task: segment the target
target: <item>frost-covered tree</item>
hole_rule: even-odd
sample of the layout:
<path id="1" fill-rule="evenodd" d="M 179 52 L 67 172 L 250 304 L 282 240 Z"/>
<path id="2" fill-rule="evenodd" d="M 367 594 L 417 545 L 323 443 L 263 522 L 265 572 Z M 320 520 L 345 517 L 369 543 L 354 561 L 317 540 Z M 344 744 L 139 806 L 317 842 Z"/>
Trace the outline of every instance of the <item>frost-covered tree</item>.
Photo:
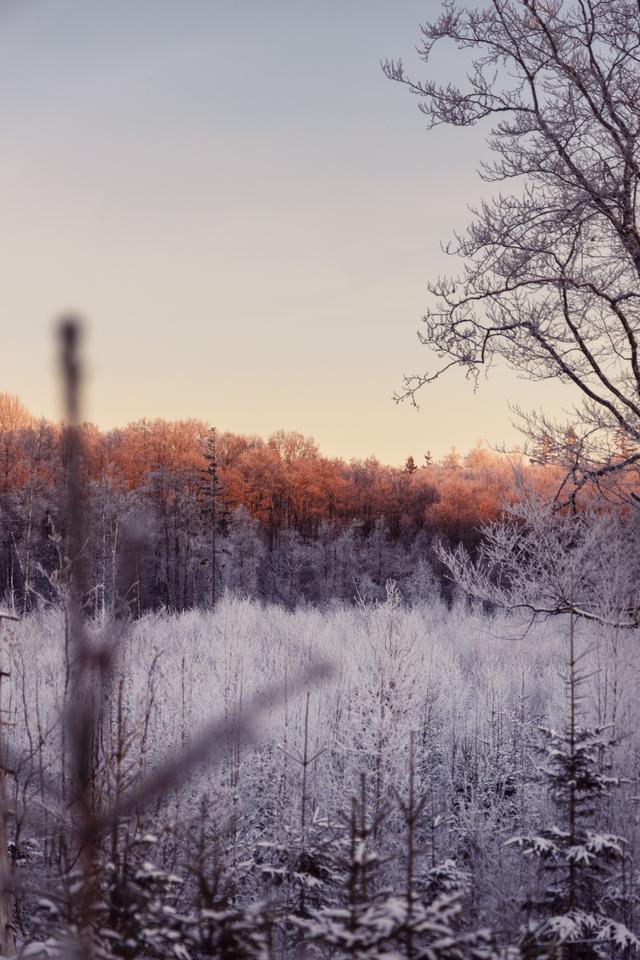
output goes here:
<path id="1" fill-rule="evenodd" d="M 576 644 L 575 615 L 571 614 L 569 620 L 565 718 L 561 729 L 543 728 L 543 762 L 540 771 L 560 819 L 530 834 L 513 838 L 509 843 L 520 848 L 524 853 L 539 859 L 546 877 L 540 897 L 525 905 L 539 925 L 529 928 L 528 937 L 542 943 L 565 943 L 568 957 L 597 957 L 606 947 L 623 955 L 640 949 L 640 940 L 614 915 L 615 905 L 610 902 L 610 887 L 616 865 L 625 858 L 625 840 L 601 828 L 605 806 L 610 790 L 620 782 L 605 772 L 605 759 L 611 744 L 604 730 L 586 728 L 581 722 L 580 710 L 582 690 L 588 675 L 583 665 L 586 651 L 579 653 Z"/>
<path id="2" fill-rule="evenodd" d="M 334 844 L 337 873 L 342 879 L 343 888 L 336 903 L 327 903 L 311 912 L 309 917 L 296 920 L 304 935 L 304 942 L 334 954 L 357 958 L 402 957 L 408 960 L 457 960 L 474 957 L 490 960 L 502 954 L 489 930 L 471 931 L 462 929 L 463 897 L 467 883 L 464 873 L 450 860 L 429 869 L 421 875 L 420 864 L 426 849 L 419 842 L 427 797 L 417 795 L 413 752 L 414 738 L 410 735 L 408 778 L 404 795 L 397 794 L 396 802 L 400 809 L 403 835 L 401 849 L 396 852 L 398 872 L 392 889 L 383 883 L 385 860 L 376 849 L 374 841 L 390 811 L 389 807 L 370 814 L 366 807 L 366 793 L 363 788 L 361 799 L 352 798 L 350 815 L 338 845 Z"/>
<path id="3" fill-rule="evenodd" d="M 258 592 L 258 575 L 265 552 L 264 540 L 261 536 L 258 523 L 249 514 L 242 505 L 232 512 L 228 527 L 228 532 L 224 542 L 225 555 L 224 570 L 224 581 L 226 586 L 242 595 L 256 596 Z"/>
<path id="4" fill-rule="evenodd" d="M 632 629 L 639 625 L 640 603 L 639 581 L 640 531 L 635 513 L 612 512 L 602 501 L 576 512 L 558 512 L 554 502 L 534 492 L 523 489 L 519 500 L 508 506 L 502 519 L 484 527 L 482 542 L 474 558 L 462 546 L 453 550 L 441 545 L 438 552 L 453 578 L 470 597 L 519 615 L 526 623 L 568 613 L 604 625 Z"/>
<path id="5" fill-rule="evenodd" d="M 202 512 L 208 532 L 210 572 L 210 600 L 211 606 L 215 606 L 218 589 L 218 552 L 217 543 L 220 521 L 220 509 L 219 502 L 221 485 L 219 475 L 217 441 L 217 432 L 215 428 L 211 428 L 206 433 L 202 443 L 202 455 L 207 465 L 201 470 L 200 483 L 200 494 L 202 501 Z"/>
<path id="6" fill-rule="evenodd" d="M 582 405 L 573 426 L 575 442 L 568 446 L 566 427 L 557 428 L 544 416 L 528 417 L 528 432 L 571 467 L 578 487 L 640 461 L 640 356 L 640 234 L 637 193 L 640 176 L 640 121 L 636 104 L 640 75 L 637 53 L 640 11 L 634 0 L 495 0 L 477 7 L 445 0 L 440 17 L 421 26 L 420 56 L 429 66 L 434 47 L 448 41 L 458 49 L 468 71 L 464 86 L 438 78 L 410 79 L 400 61 L 385 62 L 386 75 L 407 85 L 418 99 L 428 126 L 490 124 L 488 143 L 494 158 L 481 166 L 481 177 L 488 183 L 504 185 L 499 193 L 480 205 L 468 230 L 448 250 L 462 259 L 461 274 L 432 283 L 433 305 L 429 307 L 420 336 L 442 363 L 433 371 L 407 378 L 401 396 L 414 397 L 417 390 L 455 366 L 475 380 L 494 362 L 501 362 L 533 381 L 554 379 L 573 386 Z M 625 437 L 624 451 L 615 438 Z"/>

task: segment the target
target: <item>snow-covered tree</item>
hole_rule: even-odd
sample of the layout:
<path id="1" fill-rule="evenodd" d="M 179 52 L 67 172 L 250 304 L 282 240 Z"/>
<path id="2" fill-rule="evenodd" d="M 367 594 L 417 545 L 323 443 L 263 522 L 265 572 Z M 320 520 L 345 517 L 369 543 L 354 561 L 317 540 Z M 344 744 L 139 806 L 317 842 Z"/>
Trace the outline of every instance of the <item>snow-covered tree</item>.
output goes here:
<path id="1" fill-rule="evenodd" d="M 543 761 L 540 771 L 559 816 L 559 822 L 545 826 L 531 834 L 515 837 L 508 842 L 520 848 L 523 853 L 539 859 L 545 878 L 541 895 L 526 904 L 530 916 L 538 921 L 538 927 L 528 929 L 529 944 L 534 938 L 541 944 L 565 944 L 568 957 L 596 957 L 612 951 L 622 955 L 640 949 L 640 941 L 608 908 L 609 885 L 617 865 L 625 856 L 625 840 L 601 828 L 609 791 L 620 783 L 604 771 L 609 743 L 605 731 L 587 728 L 580 723 L 581 692 L 588 676 L 583 667 L 585 652 L 579 653 L 576 646 L 575 615 L 571 614 L 569 619 L 565 719 L 561 729 L 543 728 Z"/>

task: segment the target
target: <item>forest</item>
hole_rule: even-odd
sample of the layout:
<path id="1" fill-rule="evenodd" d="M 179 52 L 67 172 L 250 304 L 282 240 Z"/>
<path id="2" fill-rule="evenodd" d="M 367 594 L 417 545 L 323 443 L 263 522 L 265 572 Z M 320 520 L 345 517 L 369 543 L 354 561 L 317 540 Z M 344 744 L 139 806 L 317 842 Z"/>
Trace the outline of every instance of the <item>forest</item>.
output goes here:
<path id="1" fill-rule="evenodd" d="M 404 467 L 323 457 L 313 440 L 283 430 L 266 439 L 231 435 L 199 421 L 145 420 L 104 432 L 84 422 L 85 327 L 73 314 L 58 319 L 56 351 L 64 414 L 60 424 L 33 419 L 12 394 L 0 397 L 0 955 L 13 958 L 300 960 L 628 960 L 640 951 L 640 741 L 638 641 L 640 625 L 640 227 L 636 216 L 640 178 L 640 5 L 632 0 L 492 0 L 476 8 L 446 0 L 438 16 L 420 26 L 417 54 L 427 75 L 413 78 L 399 59 L 382 62 L 383 75 L 416 98 L 429 135 L 441 127 L 483 128 L 490 157 L 479 173 L 494 193 L 471 209 L 468 228 L 448 245 L 459 271 L 431 280 L 419 340 L 427 349 L 426 372 L 406 376 L 395 400 L 410 403 L 453 369 L 465 376 L 471 393 L 497 367 L 507 368 L 535 388 L 544 383 L 570 388 L 575 404 L 561 414 L 515 409 L 523 439 L 521 452 L 506 456 L 483 447 L 436 461 L 425 451 L 408 452 Z M 443 43 L 464 67 L 457 80 L 441 79 Z"/>
<path id="2" fill-rule="evenodd" d="M 173 611 L 208 605 L 227 590 L 293 607 L 302 602 L 383 598 L 387 580 L 394 579 L 407 600 L 428 596 L 433 581 L 449 587 L 432 546 L 438 541 L 475 548 L 481 524 L 494 520 L 526 476 L 536 487 L 551 489 L 557 473 L 550 451 L 541 452 L 533 464 L 516 454 L 509 458 L 479 447 L 462 457 L 453 452 L 439 463 L 424 453 L 420 467 L 411 455 L 402 469 L 385 466 L 374 459 L 347 462 L 323 457 L 312 439 L 282 431 L 265 440 L 223 433 L 199 421 L 165 422 L 140 421 L 125 428 L 104 433 L 87 424 L 82 425 L 82 470 L 90 517 L 88 567 L 94 614 L 103 616 L 123 599 L 134 616 L 162 607 Z M 63 425 L 33 420 L 16 397 L 1 395 L 0 400 L 1 514 L 0 590 L 12 611 L 23 613 L 56 598 L 55 574 L 61 567 L 59 545 L 66 535 L 67 520 L 64 515 L 65 439 Z"/>

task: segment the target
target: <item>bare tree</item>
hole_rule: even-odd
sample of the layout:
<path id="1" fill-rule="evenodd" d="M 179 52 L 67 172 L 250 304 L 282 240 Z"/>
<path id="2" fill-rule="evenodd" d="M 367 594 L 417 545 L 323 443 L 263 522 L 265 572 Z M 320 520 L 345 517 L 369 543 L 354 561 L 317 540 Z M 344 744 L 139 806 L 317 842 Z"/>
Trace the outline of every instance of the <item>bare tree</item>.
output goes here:
<path id="1" fill-rule="evenodd" d="M 594 509 L 558 512 L 553 502 L 540 495 L 523 489 L 520 499 L 507 507 L 502 519 L 483 528 L 483 540 L 474 558 L 461 545 L 452 550 L 441 544 L 438 556 L 468 596 L 519 616 L 525 629 L 537 621 L 564 614 L 594 622 L 602 626 L 634 630 L 640 625 L 640 603 L 638 558 L 640 554 L 640 534 L 635 515 Z"/>
<path id="2" fill-rule="evenodd" d="M 453 83 L 409 79 L 400 60 L 383 63 L 386 76 L 403 83 L 418 97 L 429 128 L 444 124 L 466 127 L 486 120 L 491 124 L 488 139 L 494 160 L 481 166 L 480 176 L 489 183 L 513 184 L 513 192 L 501 193 L 478 208 L 467 231 L 446 249 L 464 260 L 461 276 L 440 279 L 430 286 L 436 300 L 425 317 L 420 337 L 442 363 L 435 371 L 408 377 L 398 397 L 414 399 L 417 390 L 453 367 L 462 367 L 473 380 L 494 361 L 501 361 L 532 381 L 556 379 L 574 386 L 580 399 L 579 441 L 570 452 L 572 471 L 578 488 L 640 461 L 640 232 L 637 219 L 637 194 L 640 166 L 638 95 L 640 90 L 640 5 L 634 0 L 491 0 L 478 9 L 462 8 L 453 0 L 445 0 L 440 18 L 421 27 L 420 57 L 428 63 L 435 45 L 447 39 L 472 56 L 465 89 Z M 563 452 L 567 428 L 558 428 L 542 415 L 525 416 L 525 432 Z M 616 438 L 621 435 L 627 440 L 623 456 Z"/>
<path id="3" fill-rule="evenodd" d="M 211 608 L 215 607 L 217 596 L 217 589 L 218 567 L 217 556 L 218 550 L 217 541 L 219 518 L 219 506 L 220 482 L 218 468 L 217 433 L 215 428 L 209 428 L 202 442 L 202 454 L 207 466 L 201 471 L 201 491 L 203 499 L 203 514 L 207 522 L 209 529 L 210 561 L 211 567 L 211 587 L 210 600 Z"/>

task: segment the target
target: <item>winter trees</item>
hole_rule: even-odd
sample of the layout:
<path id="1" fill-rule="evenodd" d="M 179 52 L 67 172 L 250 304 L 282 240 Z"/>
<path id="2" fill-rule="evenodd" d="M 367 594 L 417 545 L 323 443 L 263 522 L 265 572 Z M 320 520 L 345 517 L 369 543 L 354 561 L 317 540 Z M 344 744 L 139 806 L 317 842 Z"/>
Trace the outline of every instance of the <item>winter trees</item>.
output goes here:
<path id="1" fill-rule="evenodd" d="M 2 493 L 8 494 L 15 479 L 15 474 L 19 459 L 19 441 L 20 431 L 25 429 L 31 425 L 33 420 L 18 398 L 9 394 L 0 394 L 0 464 L 1 486 Z"/>
<path id="2" fill-rule="evenodd" d="M 429 128 L 442 124 L 467 126 L 488 120 L 493 161 L 482 165 L 481 176 L 489 183 L 506 184 L 506 190 L 481 205 L 467 231 L 448 250 L 463 259 L 462 274 L 431 284 L 434 300 L 425 317 L 421 338 L 443 363 L 432 372 L 407 378 L 402 395 L 414 398 L 417 390 L 453 367 L 461 367 L 473 378 L 495 361 L 501 361 L 531 380 L 557 379 L 574 386 L 581 401 L 574 450 L 567 450 L 566 433 L 542 415 L 525 418 L 529 435 L 547 441 L 564 460 L 571 452 L 577 485 L 611 474 L 640 460 L 640 356 L 640 229 L 637 222 L 637 190 L 640 173 L 640 120 L 637 109 L 640 72 L 637 55 L 640 9 L 632 0 L 493 0 L 477 10 L 446 0 L 439 18 L 422 26 L 421 58 L 428 63 L 435 45 L 447 39 L 472 56 L 466 85 L 408 78 L 400 61 L 386 61 L 384 71 L 417 95 Z M 626 441 L 623 453 L 616 438 L 622 436 Z"/>
<path id="3" fill-rule="evenodd" d="M 439 554 L 455 580 L 469 596 L 498 608 L 515 613 L 528 623 L 566 613 L 607 626 L 632 629 L 640 625 L 640 606 L 638 558 L 640 554 L 639 532 L 635 515 L 613 515 L 610 511 L 593 509 L 563 513 L 555 511 L 553 501 L 524 490 L 521 499 L 510 505 L 502 519 L 484 527 L 482 541 L 475 559 L 461 545 L 453 550 L 440 546 Z"/>
<path id="4" fill-rule="evenodd" d="M 436 601 L 407 608 L 391 586 L 385 600 L 369 604 L 287 609 L 225 594 L 213 610 L 149 614 L 128 625 L 119 624 L 122 670 L 102 706 L 94 776 L 100 812 L 123 808 L 123 819 L 107 823 L 99 854 L 104 871 L 94 922 L 97 940 L 107 956 L 187 956 L 175 948 L 186 941 L 190 956 L 232 956 L 219 945 L 237 924 L 247 931 L 271 930 L 272 952 L 238 948 L 234 956 L 291 958 L 300 939 L 320 955 L 485 958 L 548 956 L 557 939 L 596 941 L 594 955 L 577 946 L 575 955 L 629 957 L 630 938 L 622 928 L 637 928 L 638 808 L 637 657 L 628 657 L 627 721 L 611 753 L 612 731 L 591 737 L 593 676 L 578 686 L 582 701 L 573 724 L 562 721 L 563 685 L 557 674 L 558 621 L 536 625 L 525 644 L 495 638 L 492 618 L 478 619 L 461 603 L 449 610 Z M 20 941 L 63 935 L 76 915 L 63 843 L 67 829 L 58 798 L 61 740 L 58 702 L 64 686 L 61 614 L 51 609 L 27 617 L 3 632 L 9 676 L 3 682 L 13 762 L 8 771 L 10 857 L 19 881 L 15 890 Z M 169 796 L 135 810 L 123 805 L 172 748 L 194 744 L 194 733 L 209 715 L 212 702 L 219 705 L 225 739 L 218 768 L 200 769 Z M 291 682 L 318 652 L 336 664 L 335 674 L 320 691 L 294 700 Z M 254 696 L 286 673 L 288 691 L 262 715 L 254 740 L 239 740 Z M 554 777 L 536 769 L 534 740 L 539 723 L 551 729 L 544 763 Z M 590 664 L 579 656 L 598 636 L 597 624 L 583 622 L 574 659 L 590 674 Z M 526 899 L 537 952 L 505 948 L 519 942 Z M 495 954 L 472 933 L 479 927 L 493 929 L 500 944 Z M 609 760 L 632 781 L 613 788 Z M 96 644 L 105 636 L 104 623 L 91 622 L 87 633 Z M 536 856 L 546 838 L 555 844 L 552 856 Z M 525 857 L 505 843 L 516 835 Z M 579 856 L 572 885 L 570 865 Z"/>
<path id="5" fill-rule="evenodd" d="M 281 596 L 274 583 L 282 580 L 284 567 L 289 566 L 288 602 L 351 599 L 358 593 L 383 598 L 386 579 L 397 579 L 406 598 L 418 599 L 424 572 L 432 565 L 434 537 L 476 548 L 479 523 L 498 517 L 505 490 L 511 499 L 512 476 L 496 455 L 479 448 L 462 457 L 456 454 L 409 469 L 385 465 L 374 459 L 345 461 L 321 456 L 314 442 L 297 434 L 276 433 L 269 441 L 219 432 L 198 421 L 142 420 L 107 433 L 90 424 L 82 423 L 82 471 L 87 495 L 89 603 L 100 617 L 115 609 L 144 611 L 162 604 L 173 610 L 212 604 L 226 587 L 271 600 Z M 66 449 L 60 425 L 32 419 L 14 399 L 0 400 L 0 595 L 12 609 L 26 611 L 53 598 L 57 590 L 51 581 L 60 567 L 58 536 L 64 531 L 63 487 Z M 525 466 L 531 478 L 552 476 L 554 467 Z"/>
<path id="6" fill-rule="evenodd" d="M 203 504 L 202 510 L 209 529 L 210 559 L 211 569 L 211 606 L 215 606 L 217 594 L 217 539 L 219 520 L 219 509 L 218 502 L 220 490 L 220 483 L 218 471 L 217 434 L 215 428 L 210 428 L 204 437 L 202 454 L 206 464 L 205 468 L 201 471 L 202 478 L 201 489 Z"/>

